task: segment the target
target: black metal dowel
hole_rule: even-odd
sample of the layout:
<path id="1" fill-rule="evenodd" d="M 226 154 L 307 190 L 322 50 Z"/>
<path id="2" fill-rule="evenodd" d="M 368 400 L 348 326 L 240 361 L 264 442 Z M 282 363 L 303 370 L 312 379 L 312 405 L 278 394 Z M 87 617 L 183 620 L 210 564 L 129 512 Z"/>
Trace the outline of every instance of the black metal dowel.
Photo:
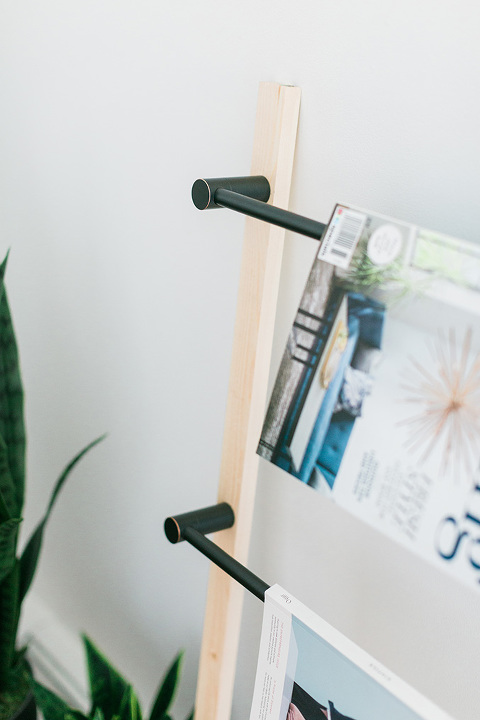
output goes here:
<path id="1" fill-rule="evenodd" d="M 240 177 L 218 178 L 201 178 L 196 180 L 192 187 L 192 199 L 195 206 L 200 210 L 213 209 L 221 207 L 215 201 L 215 195 L 218 188 L 226 189 L 254 199 L 259 201 L 268 202 L 270 195 L 270 185 L 266 177 L 262 176 L 242 176 Z"/>
<path id="2" fill-rule="evenodd" d="M 214 199 L 216 205 L 231 209 L 244 214 L 264 221 L 315 239 L 320 240 L 324 232 L 326 225 L 322 223 L 268 204 L 259 200 L 254 199 L 233 191 L 220 187 L 215 190 Z"/>
<path id="3" fill-rule="evenodd" d="M 222 569 L 229 575 L 263 602 L 265 593 L 270 586 L 207 538 L 194 528 L 188 527 L 183 530 L 183 538 Z"/>
<path id="4" fill-rule="evenodd" d="M 184 539 L 184 530 L 188 527 L 192 527 L 203 534 L 207 534 L 230 528 L 234 525 L 235 517 L 232 507 L 228 503 L 224 502 L 218 504 L 197 510 L 166 518 L 164 525 L 165 534 L 169 541 L 174 544 L 180 542 Z"/>

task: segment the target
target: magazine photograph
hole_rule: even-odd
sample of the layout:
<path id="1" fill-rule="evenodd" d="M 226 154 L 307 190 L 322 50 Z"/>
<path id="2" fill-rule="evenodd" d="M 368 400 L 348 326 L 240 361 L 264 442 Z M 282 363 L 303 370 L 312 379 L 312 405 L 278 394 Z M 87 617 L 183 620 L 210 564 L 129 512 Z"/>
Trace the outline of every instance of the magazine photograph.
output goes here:
<path id="1" fill-rule="evenodd" d="M 450 716 L 379 663 L 279 586 L 275 585 L 266 592 L 261 639 L 250 720 L 453 720 Z"/>
<path id="2" fill-rule="evenodd" d="M 480 247 L 377 214 L 337 204 L 327 226 L 301 298 L 273 388 L 259 444 L 258 454 L 386 535 L 475 589 L 480 582 Z"/>

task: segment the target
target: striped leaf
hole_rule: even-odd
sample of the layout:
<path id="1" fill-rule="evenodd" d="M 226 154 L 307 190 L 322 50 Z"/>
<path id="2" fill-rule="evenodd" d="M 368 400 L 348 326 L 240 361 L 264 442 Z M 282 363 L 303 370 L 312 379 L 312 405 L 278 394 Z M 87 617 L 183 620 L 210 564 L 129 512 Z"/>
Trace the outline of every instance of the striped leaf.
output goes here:
<path id="1" fill-rule="evenodd" d="M 73 709 L 61 698 L 44 686 L 37 682 L 33 682 L 32 686 L 37 706 L 40 710 L 45 720 L 86 720 L 85 716 L 78 711 Z"/>
<path id="2" fill-rule="evenodd" d="M 0 437 L 0 519 L 1 521 L 15 517 L 19 517 L 21 515 L 17 500 L 17 493 L 13 479 L 10 471 L 7 447 L 2 437 Z M 1 382 L 1 371 L 0 373 L 0 384 Z"/>
<path id="3" fill-rule="evenodd" d="M 0 583 L 10 572 L 15 564 L 17 539 L 18 535 L 18 531 L 20 523 L 20 519 L 10 519 L 0 523 Z"/>
<path id="4" fill-rule="evenodd" d="M 118 715 L 119 715 L 119 720 L 142 720 L 142 715 L 140 705 L 137 697 L 132 687 L 130 685 L 125 692 Z"/>
<path id="5" fill-rule="evenodd" d="M 7 454 L 7 464 L 14 487 L 14 506 L 12 516 L 17 517 L 21 515 L 24 499 L 25 475 L 25 432 L 23 410 L 23 388 L 21 378 L 17 346 L 4 281 L 8 255 L 0 266 L 0 436 L 3 440 Z M 9 498 L 1 484 L 1 479 L 4 461 L 0 460 L 0 488 L 8 505 Z"/>
<path id="6" fill-rule="evenodd" d="M 107 720 L 116 715 L 120 716 L 131 690 L 130 685 L 120 674 L 87 636 L 83 636 L 84 644 L 87 658 L 88 674 L 90 686 L 92 705 L 90 716 L 94 715 L 97 709 L 100 709 Z"/>
<path id="7" fill-rule="evenodd" d="M 0 689 L 6 685 L 13 663 L 15 656 L 15 643 L 19 617 L 19 600 L 18 596 L 19 574 L 19 564 L 17 560 L 10 572 L 3 580 L 0 584 Z"/>
<path id="8" fill-rule="evenodd" d="M 66 467 L 55 484 L 45 515 L 30 538 L 23 552 L 20 562 L 20 602 L 22 602 L 32 582 L 36 569 L 43 539 L 44 530 L 58 496 L 66 480 L 74 468 L 87 452 L 102 440 L 106 436 L 101 436 L 89 444 L 75 456 L 71 462 Z"/>
<path id="9" fill-rule="evenodd" d="M 161 720 L 167 713 L 174 699 L 180 677 L 182 663 L 183 661 L 184 651 L 180 651 L 167 671 L 161 683 L 156 695 L 150 715 L 150 720 Z"/>

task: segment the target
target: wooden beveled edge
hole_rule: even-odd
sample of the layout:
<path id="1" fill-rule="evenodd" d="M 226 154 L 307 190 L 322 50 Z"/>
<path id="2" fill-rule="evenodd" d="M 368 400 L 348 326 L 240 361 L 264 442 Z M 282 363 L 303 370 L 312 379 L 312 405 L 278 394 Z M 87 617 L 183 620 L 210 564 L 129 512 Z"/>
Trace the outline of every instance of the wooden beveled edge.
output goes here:
<path id="1" fill-rule="evenodd" d="M 285 229 L 246 217 L 226 415 L 218 496 L 218 502 L 229 502 L 235 513 L 236 521 L 233 527 L 215 535 L 217 544 L 243 564 L 247 562 L 258 470 L 257 446 L 264 417 Z M 210 572 L 195 707 L 195 720 L 226 720 L 230 717 L 243 603 L 243 588 L 217 567 L 212 566 Z M 266 175 L 272 190 L 269 203 L 288 209 L 300 104 L 301 89 L 263 81 L 259 87 L 252 158 L 251 175 Z"/>

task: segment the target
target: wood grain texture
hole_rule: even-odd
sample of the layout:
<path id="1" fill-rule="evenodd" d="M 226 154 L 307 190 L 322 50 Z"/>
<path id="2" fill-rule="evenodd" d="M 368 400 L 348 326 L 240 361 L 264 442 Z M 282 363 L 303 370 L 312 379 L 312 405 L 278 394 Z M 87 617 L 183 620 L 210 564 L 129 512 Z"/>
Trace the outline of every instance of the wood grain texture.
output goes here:
<path id="1" fill-rule="evenodd" d="M 247 562 L 259 461 L 256 451 L 264 418 L 275 316 L 285 231 L 262 221 L 246 218 L 226 415 L 218 496 L 218 502 L 229 502 L 234 509 L 236 521 L 232 529 L 216 534 L 215 542 L 243 564 Z M 243 597 L 243 588 L 213 565 L 210 574 L 197 688 L 195 720 L 226 720 L 230 716 L 240 629 Z M 272 188 L 270 203 L 283 208 L 288 208 L 300 104 L 300 88 L 261 82 L 258 96 L 251 173 L 266 175 Z"/>

